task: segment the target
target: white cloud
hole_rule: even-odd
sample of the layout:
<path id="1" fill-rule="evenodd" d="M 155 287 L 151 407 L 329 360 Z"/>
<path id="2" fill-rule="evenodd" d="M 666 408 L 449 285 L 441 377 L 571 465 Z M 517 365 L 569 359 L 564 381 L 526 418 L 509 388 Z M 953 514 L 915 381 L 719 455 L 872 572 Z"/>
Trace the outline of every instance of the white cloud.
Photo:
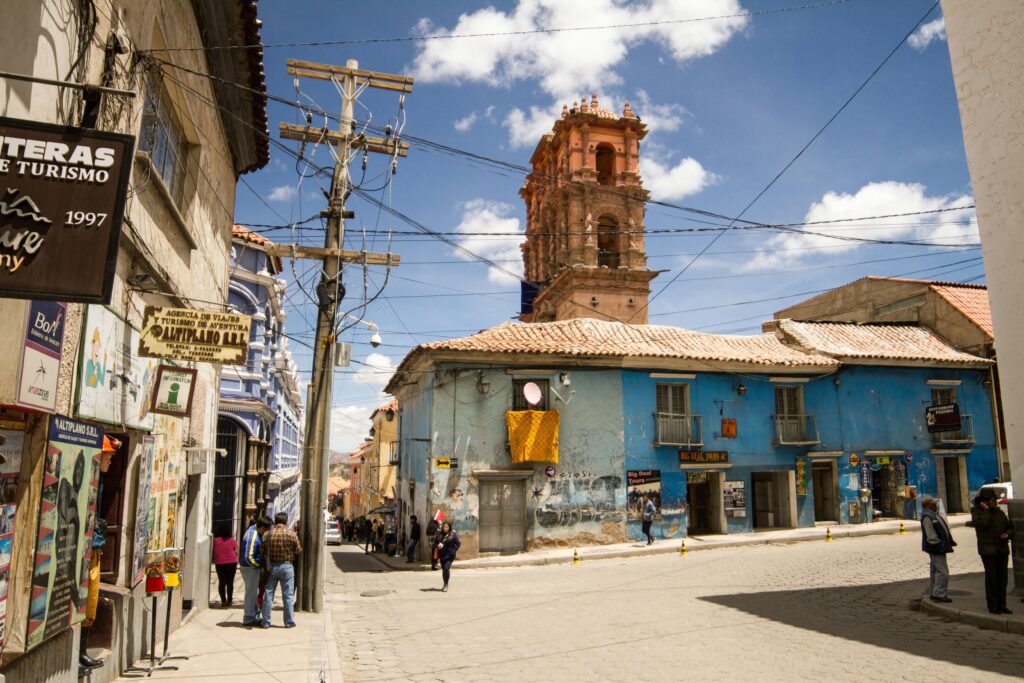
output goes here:
<path id="1" fill-rule="evenodd" d="M 650 191 L 652 199 L 665 201 L 678 200 L 698 193 L 708 186 L 717 182 L 720 178 L 715 174 L 708 171 L 696 160 L 691 157 L 684 158 L 674 166 L 666 165 L 651 157 L 640 157 L 640 168 L 644 187 Z"/>
<path id="2" fill-rule="evenodd" d="M 649 132 L 660 131 L 675 131 L 679 129 L 687 118 L 691 118 L 691 113 L 678 103 L 660 104 L 653 103 L 645 90 L 639 89 L 637 93 L 635 100 L 631 105 L 634 111 L 638 113 L 646 124 Z"/>
<path id="3" fill-rule="evenodd" d="M 523 270 L 519 245 L 523 242 L 524 236 L 518 218 L 511 216 L 514 207 L 506 203 L 480 199 L 474 199 L 461 204 L 462 217 L 460 222 L 455 228 L 456 233 L 475 233 L 456 238 L 459 245 L 479 255 L 498 262 L 505 269 L 521 275 Z M 491 266 L 488 271 L 488 279 L 492 282 L 506 284 L 514 281 L 509 275 Z M 502 236 L 488 237 L 486 233 L 517 233 L 517 236 Z M 455 255 L 468 261 L 471 257 L 456 250 Z M 512 263 L 501 263 L 507 260 Z"/>
<path id="4" fill-rule="evenodd" d="M 946 40 L 946 28 L 943 16 L 923 25 L 908 38 L 908 43 L 915 49 L 919 51 L 924 51 L 932 41 L 939 41 L 941 42 Z"/>
<path id="5" fill-rule="evenodd" d="M 352 377 L 353 383 L 375 386 L 382 389 L 390 379 L 395 369 L 394 363 L 389 356 L 379 353 L 370 353 L 364 362 Z"/>
<path id="6" fill-rule="evenodd" d="M 826 234 L 808 234 L 784 233 L 774 235 L 763 244 L 767 250 L 788 249 L 793 251 L 762 252 L 749 262 L 747 269 L 756 270 L 791 265 L 803 258 L 814 257 L 814 247 L 829 246 L 828 255 L 843 253 L 865 245 L 861 242 L 844 242 L 829 238 L 827 234 L 881 240 L 926 240 L 930 243 L 949 244 L 973 243 L 977 241 L 977 217 L 974 209 L 962 208 L 974 203 L 970 195 L 929 196 L 923 184 L 886 181 L 869 183 L 853 194 L 828 192 L 819 201 L 812 204 L 805 217 L 805 222 L 834 221 L 840 222 L 806 226 L 798 229 Z M 842 219 L 938 210 L 951 209 L 942 213 L 843 222 Z"/>
<path id="7" fill-rule="evenodd" d="M 453 125 L 456 130 L 460 132 L 465 132 L 471 129 L 478 119 L 478 113 L 474 111 L 462 118 L 455 121 Z"/>
<path id="8" fill-rule="evenodd" d="M 338 406 L 331 409 L 330 449 L 348 454 L 354 451 L 363 441 L 372 425 L 369 418 L 374 408 L 369 408 L 365 406 Z"/>
<path id="9" fill-rule="evenodd" d="M 512 109 L 503 121 L 503 125 L 509 130 L 509 142 L 514 148 L 534 146 L 539 142 L 540 138 L 551 130 L 554 123 L 560 115 L 561 109 L 561 103 L 555 102 L 547 109 L 531 105 L 528 114 L 517 108 Z"/>
<path id="10" fill-rule="evenodd" d="M 453 28 L 436 27 L 425 18 L 416 27 L 421 36 L 509 33 L 545 29 L 632 24 L 648 25 L 592 30 L 427 40 L 420 43 L 413 69 L 417 78 L 423 82 L 480 82 L 502 87 L 518 80 L 537 79 L 549 95 L 563 97 L 568 93 L 588 93 L 599 86 L 604 89 L 622 81 L 614 69 L 626 59 L 630 49 L 648 41 L 659 44 L 678 63 L 712 54 L 749 23 L 747 16 L 686 23 L 657 23 L 740 13 L 742 9 L 739 0 L 655 0 L 627 5 L 618 0 L 520 0 L 508 14 L 489 7 L 462 14 Z"/>
<path id="11" fill-rule="evenodd" d="M 282 185 L 272 188 L 268 196 L 267 195 L 268 200 L 278 202 L 287 202 L 293 200 L 297 195 L 297 191 L 295 187 L 290 185 Z"/>

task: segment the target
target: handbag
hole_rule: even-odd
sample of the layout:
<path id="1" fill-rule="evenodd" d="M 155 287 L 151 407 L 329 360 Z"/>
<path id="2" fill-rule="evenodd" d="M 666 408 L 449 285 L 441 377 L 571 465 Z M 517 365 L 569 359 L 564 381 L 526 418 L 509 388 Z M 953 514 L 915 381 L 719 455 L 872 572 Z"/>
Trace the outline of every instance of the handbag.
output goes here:
<path id="1" fill-rule="evenodd" d="M 433 560 L 437 561 L 439 558 L 439 552 L 436 546 L 433 550 Z"/>

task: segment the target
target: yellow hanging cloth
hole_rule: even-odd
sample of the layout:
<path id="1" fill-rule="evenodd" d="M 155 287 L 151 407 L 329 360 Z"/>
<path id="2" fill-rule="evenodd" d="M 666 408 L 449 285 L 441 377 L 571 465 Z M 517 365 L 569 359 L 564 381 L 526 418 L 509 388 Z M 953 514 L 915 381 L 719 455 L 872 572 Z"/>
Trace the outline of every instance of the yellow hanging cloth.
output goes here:
<path id="1" fill-rule="evenodd" d="M 555 410 L 541 411 L 506 411 L 506 417 L 512 461 L 518 463 L 532 461 L 558 463 L 558 454 L 559 412 Z"/>
<path id="2" fill-rule="evenodd" d="M 86 608 L 86 620 L 82 623 L 83 627 L 90 627 L 95 619 L 97 610 L 99 594 L 100 574 L 101 574 L 100 561 L 102 552 L 101 548 L 93 548 L 90 563 L 88 588 Z"/>

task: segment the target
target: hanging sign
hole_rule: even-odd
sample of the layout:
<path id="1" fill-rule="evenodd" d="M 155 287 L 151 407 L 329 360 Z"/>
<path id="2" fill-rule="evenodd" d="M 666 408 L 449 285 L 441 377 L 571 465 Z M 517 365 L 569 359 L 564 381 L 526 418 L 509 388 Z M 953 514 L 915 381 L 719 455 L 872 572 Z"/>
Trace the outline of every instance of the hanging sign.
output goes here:
<path id="1" fill-rule="evenodd" d="M 212 311 L 146 306 L 142 330 L 138 349 L 141 356 L 187 361 L 235 365 L 246 365 L 251 323 L 250 316 Z"/>
<path id="2" fill-rule="evenodd" d="M 851 453 L 848 462 L 851 467 L 857 467 L 860 462 L 859 456 L 855 453 Z"/>
<path id="3" fill-rule="evenodd" d="M 198 370 L 162 365 L 157 370 L 151 412 L 181 417 L 187 417 L 190 413 L 194 386 Z"/>
<path id="4" fill-rule="evenodd" d="M 134 137 L 130 136 L 0 117 L 0 297 L 108 303 L 111 295 L 126 192 L 132 164 Z"/>
<path id="5" fill-rule="evenodd" d="M 925 415 L 927 428 L 928 433 L 935 433 L 957 431 L 961 430 L 961 417 L 958 404 L 953 403 L 951 404 L 935 405 L 927 407 Z"/>
<path id="6" fill-rule="evenodd" d="M 66 303 L 51 301 L 32 301 L 29 306 L 16 401 L 17 405 L 31 409 L 51 413 L 55 411 L 58 379 L 66 317 Z"/>
<path id="7" fill-rule="evenodd" d="M 737 420 L 734 418 L 723 418 L 721 421 L 721 434 L 722 438 L 737 438 Z"/>
<path id="8" fill-rule="evenodd" d="M 433 458 L 434 469 L 452 469 L 452 460 L 449 458 Z"/>

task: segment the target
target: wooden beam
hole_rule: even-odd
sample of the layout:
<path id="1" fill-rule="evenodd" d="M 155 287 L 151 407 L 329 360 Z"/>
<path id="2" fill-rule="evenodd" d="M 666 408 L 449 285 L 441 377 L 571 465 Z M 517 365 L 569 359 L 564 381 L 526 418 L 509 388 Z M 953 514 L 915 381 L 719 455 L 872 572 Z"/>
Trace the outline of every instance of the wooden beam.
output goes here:
<path id="1" fill-rule="evenodd" d="M 293 68 L 324 72 L 337 75 L 350 75 L 363 79 L 394 82 L 411 86 L 414 82 L 414 77 L 357 69 L 351 69 L 346 67 L 289 58 L 286 63 L 289 70 Z"/>
<path id="2" fill-rule="evenodd" d="M 313 143 L 321 142 L 325 139 L 335 144 L 344 143 L 346 136 L 336 131 L 322 128 L 318 128 L 281 122 L 279 126 L 279 133 L 282 138 L 309 142 Z M 386 139 L 373 136 L 361 135 L 349 136 L 350 146 L 354 149 L 360 149 L 365 148 L 369 151 L 391 155 L 395 153 L 395 139 Z M 409 144 L 404 142 L 398 142 L 398 156 L 403 157 L 408 156 Z"/>
<path id="3" fill-rule="evenodd" d="M 291 257 L 307 259 L 339 258 L 346 263 L 355 263 L 371 265 L 397 266 L 400 262 L 400 256 L 396 254 L 350 250 L 283 244 L 260 245 L 268 255 L 286 258 Z"/>

